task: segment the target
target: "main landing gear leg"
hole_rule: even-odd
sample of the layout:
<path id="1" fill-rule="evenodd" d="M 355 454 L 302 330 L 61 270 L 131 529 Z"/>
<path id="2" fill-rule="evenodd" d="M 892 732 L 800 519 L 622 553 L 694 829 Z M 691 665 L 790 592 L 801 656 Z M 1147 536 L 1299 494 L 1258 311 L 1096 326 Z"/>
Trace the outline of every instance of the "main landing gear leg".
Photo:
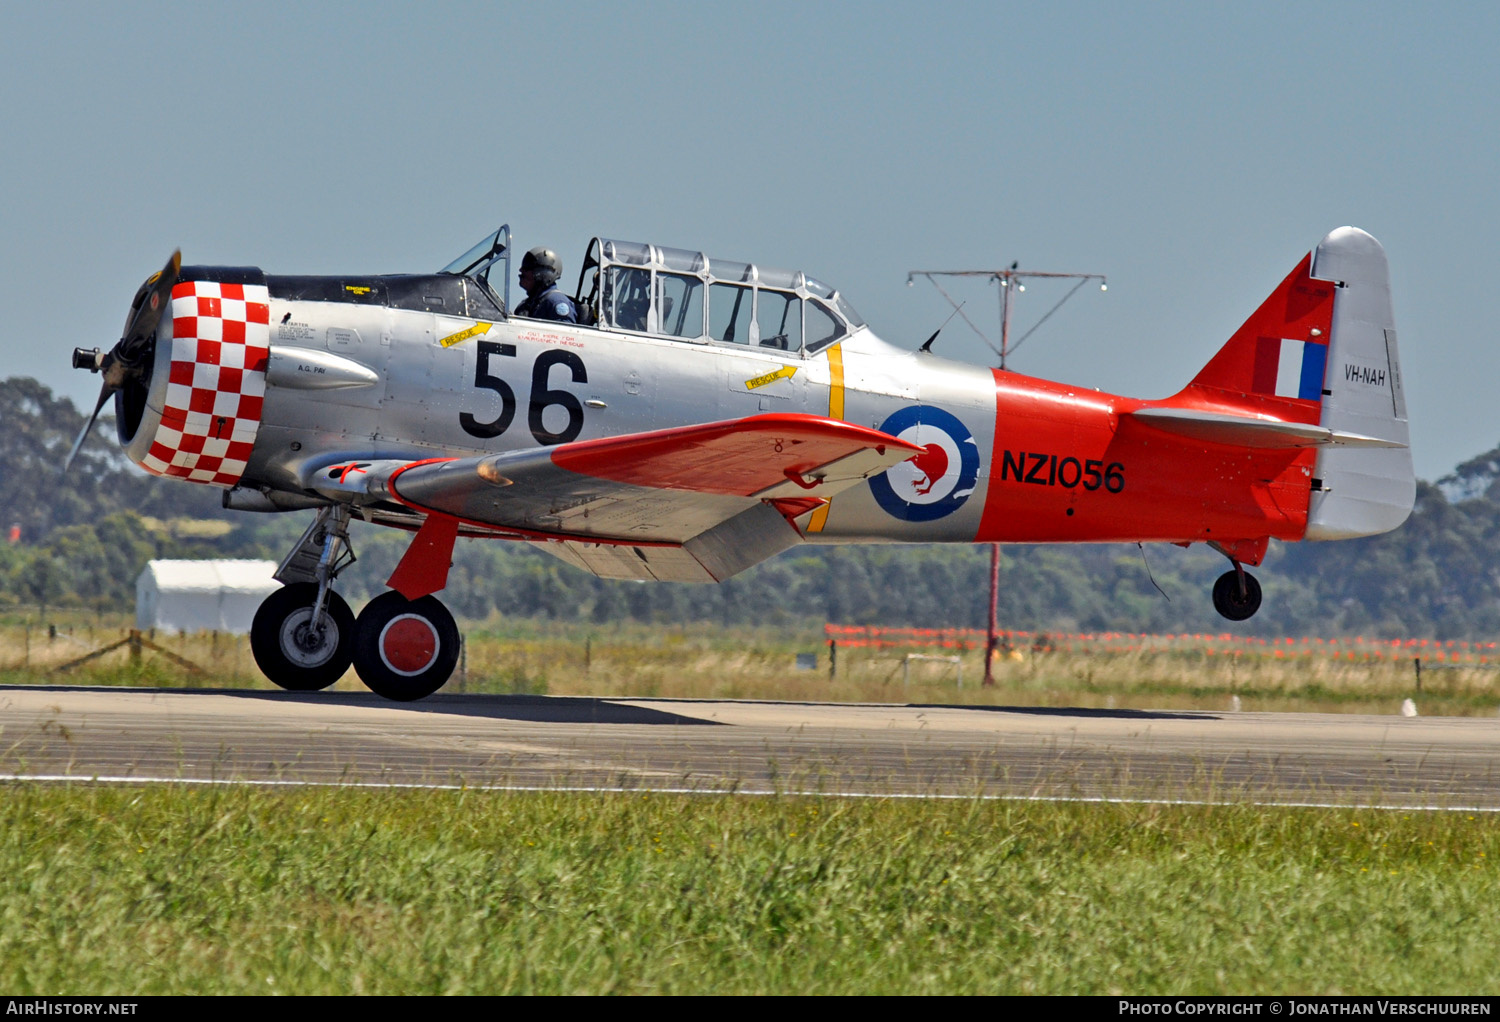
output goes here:
<path id="1" fill-rule="evenodd" d="M 338 573 L 355 560 L 348 539 L 349 508 L 342 504 L 322 509 L 274 576 L 285 585 L 262 602 L 252 622 L 251 647 L 258 666 L 277 686 L 294 691 L 314 691 L 330 686 L 346 672 L 352 661 L 356 627 L 355 617 L 347 604 L 331 587 Z"/>
<path id="2" fill-rule="evenodd" d="M 1232 621 L 1243 621 L 1253 616 L 1258 610 L 1262 601 L 1262 589 L 1254 576 L 1247 572 L 1239 561 L 1232 558 L 1233 570 L 1226 572 L 1217 579 L 1213 587 L 1212 596 L 1215 609 L 1224 617 Z"/>

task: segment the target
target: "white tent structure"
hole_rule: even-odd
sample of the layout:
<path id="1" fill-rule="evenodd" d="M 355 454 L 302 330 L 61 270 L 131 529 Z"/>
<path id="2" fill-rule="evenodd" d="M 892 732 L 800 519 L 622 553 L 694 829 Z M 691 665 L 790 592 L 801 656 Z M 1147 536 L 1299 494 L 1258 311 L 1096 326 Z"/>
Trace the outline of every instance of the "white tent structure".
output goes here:
<path id="1" fill-rule="evenodd" d="M 272 577 L 278 565 L 270 560 L 152 560 L 137 579 L 137 628 L 174 634 L 179 632 L 220 631 L 236 634 L 248 634 L 256 610 L 263 599 L 281 586 Z"/>

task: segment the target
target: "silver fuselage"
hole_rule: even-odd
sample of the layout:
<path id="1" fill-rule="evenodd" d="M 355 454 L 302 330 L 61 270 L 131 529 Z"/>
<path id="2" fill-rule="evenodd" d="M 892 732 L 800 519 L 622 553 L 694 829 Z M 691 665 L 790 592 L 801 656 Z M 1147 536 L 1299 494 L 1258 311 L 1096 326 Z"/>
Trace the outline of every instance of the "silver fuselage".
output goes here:
<path id="1" fill-rule="evenodd" d="M 680 340 L 515 318 L 493 322 L 385 307 L 271 300 L 271 358 L 262 423 L 241 486 L 301 495 L 305 480 L 323 466 L 354 460 L 453 458 L 542 447 L 561 438 L 587 440 L 777 412 L 826 415 L 877 429 L 901 408 L 934 403 L 959 418 L 972 436 L 982 467 L 974 494 L 949 515 L 927 522 L 897 521 L 878 506 L 868 487 L 858 487 L 835 498 L 819 528 L 804 533 L 809 541 L 973 541 L 984 505 L 995 419 L 996 391 L 993 371 L 894 348 L 863 327 L 834 347 L 810 354 Z M 515 405 L 506 422 L 504 387 Z M 504 430 L 493 436 L 474 435 L 492 430 L 503 422 Z"/>

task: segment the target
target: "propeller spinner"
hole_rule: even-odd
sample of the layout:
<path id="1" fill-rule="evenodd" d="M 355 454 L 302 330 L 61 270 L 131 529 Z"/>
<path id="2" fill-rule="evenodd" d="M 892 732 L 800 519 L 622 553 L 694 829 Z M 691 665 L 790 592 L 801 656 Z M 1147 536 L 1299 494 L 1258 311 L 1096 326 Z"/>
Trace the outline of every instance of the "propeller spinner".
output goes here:
<path id="1" fill-rule="evenodd" d="M 71 449 L 63 465 L 64 471 L 69 467 L 89 435 L 105 402 L 132 382 L 143 383 L 154 360 L 156 331 L 180 273 L 181 254 L 179 249 L 173 253 L 162 270 L 147 278 L 136 293 L 121 339 L 106 354 L 94 349 L 75 348 L 72 357 L 73 368 L 103 373 L 103 382 L 95 408 Z"/>

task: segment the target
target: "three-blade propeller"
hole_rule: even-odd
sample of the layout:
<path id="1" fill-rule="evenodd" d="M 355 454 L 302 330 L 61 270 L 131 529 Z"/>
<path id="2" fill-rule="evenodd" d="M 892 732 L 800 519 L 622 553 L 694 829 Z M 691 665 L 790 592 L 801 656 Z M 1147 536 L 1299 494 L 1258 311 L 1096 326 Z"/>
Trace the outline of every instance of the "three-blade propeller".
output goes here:
<path id="1" fill-rule="evenodd" d="M 109 352 L 101 354 L 98 349 L 74 348 L 72 367 L 103 373 L 103 383 L 95 408 L 71 449 L 62 467 L 66 471 L 86 440 L 105 402 L 132 381 L 144 381 L 154 360 L 156 332 L 180 272 L 182 255 L 179 250 L 174 252 L 162 270 L 148 278 L 137 291 L 121 338 Z"/>

